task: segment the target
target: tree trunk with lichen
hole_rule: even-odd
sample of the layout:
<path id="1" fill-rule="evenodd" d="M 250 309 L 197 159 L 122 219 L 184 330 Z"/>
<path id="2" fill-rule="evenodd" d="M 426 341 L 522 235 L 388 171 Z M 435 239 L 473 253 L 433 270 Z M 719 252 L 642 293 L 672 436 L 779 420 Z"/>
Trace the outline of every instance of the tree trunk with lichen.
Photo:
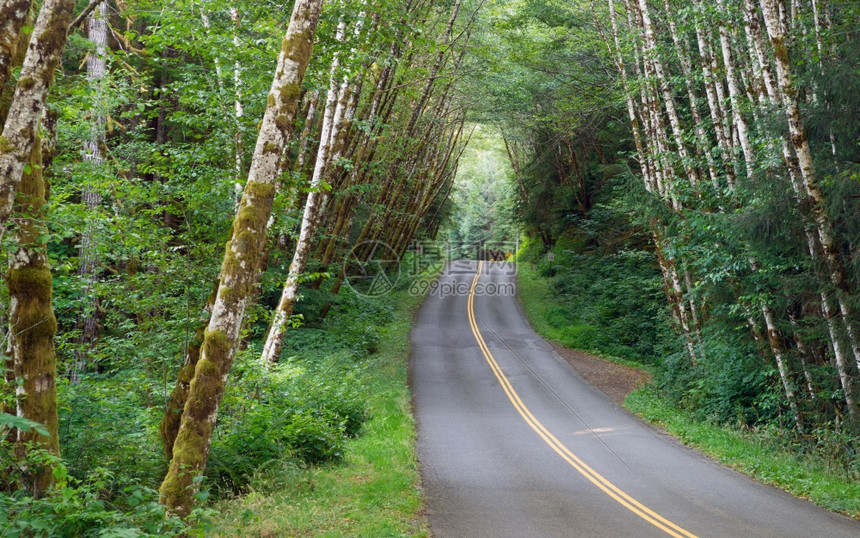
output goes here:
<path id="1" fill-rule="evenodd" d="M 807 195 L 811 202 L 811 214 L 818 233 L 818 237 L 831 283 L 835 288 L 836 302 L 845 324 L 845 329 L 851 343 L 856 365 L 860 370 L 860 348 L 856 345 L 860 339 L 853 324 L 854 312 L 847 298 L 853 292 L 840 245 L 831 217 L 820 179 L 815 169 L 812 152 L 801 113 L 790 61 L 788 37 L 783 29 L 779 13 L 785 9 L 783 0 L 759 0 L 774 59 L 778 89 L 788 124 L 789 137 L 797 159 L 798 167 Z"/>
<path id="2" fill-rule="evenodd" d="M 10 76 L 21 36 L 21 30 L 29 13 L 32 0 L 1 0 L 0 5 L 0 39 L 0 92 L 4 87 Z"/>
<path id="3" fill-rule="evenodd" d="M 10 300 L 10 345 L 13 367 L 18 386 L 16 391 L 18 415 L 44 425 L 50 434 L 47 438 L 34 431 L 18 431 L 17 448 L 19 455 L 25 454 L 29 441 L 59 456 L 57 396 L 56 380 L 57 373 L 54 337 L 58 326 L 52 306 L 52 277 L 47 254 L 47 227 L 44 219 L 47 189 L 43 174 L 42 141 L 37 133 L 28 168 L 22 178 L 14 204 L 15 236 L 16 247 L 10 257 L 7 277 Z M 46 466 L 37 470 L 37 475 L 27 481 L 34 486 L 34 495 L 44 492 L 53 481 L 52 468 Z"/>
<path id="4" fill-rule="evenodd" d="M 325 106 L 319 144 L 309 193 L 306 200 L 301 226 L 288 276 L 282 290 L 282 294 L 275 310 L 262 353 L 261 358 L 264 363 L 270 365 L 277 363 L 282 350 L 284 337 L 297 300 L 297 294 L 301 275 L 305 270 L 310 252 L 311 241 L 316 231 L 318 222 L 317 216 L 327 195 L 321 182 L 330 168 L 331 163 L 339 157 L 339 147 L 335 147 L 339 133 L 344 127 L 344 118 L 348 97 L 348 81 L 339 85 L 339 59 L 335 53 L 330 69 L 330 83 Z M 338 27 L 336 39 L 341 43 L 344 38 L 345 23 L 341 22 Z"/>
<path id="5" fill-rule="evenodd" d="M 83 283 L 82 290 L 86 305 L 78 320 L 78 324 L 81 334 L 69 378 L 74 383 L 78 383 L 98 334 L 98 298 L 95 292 L 96 277 L 99 263 L 94 231 L 95 214 L 101 204 L 101 196 L 98 185 L 93 186 L 93 182 L 87 182 L 83 185 L 81 196 L 88 213 L 87 224 L 81 236 L 81 246 L 78 273 Z M 107 4 L 103 2 L 90 15 L 87 22 L 89 40 L 96 48 L 89 53 L 87 60 L 87 78 L 94 96 L 91 112 L 92 121 L 88 138 L 84 142 L 84 162 L 92 164 L 92 170 L 96 175 L 100 174 L 104 159 L 102 148 L 106 118 L 102 82 L 107 72 L 106 56 L 108 40 L 107 18 L 108 14 Z"/>
<path id="6" fill-rule="evenodd" d="M 679 156 L 681 163 L 692 186 L 696 186 L 698 182 L 697 172 L 691 163 L 690 157 L 686 147 L 674 96 L 658 53 L 657 42 L 646 0 L 639 0 L 642 28 L 645 39 L 644 54 L 644 60 L 651 64 L 651 68 L 656 76 L 658 86 L 662 96 L 675 144 L 675 149 Z"/>
<path id="7" fill-rule="evenodd" d="M 723 165 L 728 187 L 734 190 L 735 182 L 735 168 L 732 153 L 732 143 L 724 128 L 727 115 L 719 91 L 723 84 L 718 80 L 714 68 L 713 51 L 706 25 L 707 16 L 703 13 L 703 8 L 700 2 L 694 2 L 697 21 L 695 25 L 696 40 L 699 51 L 699 57 L 706 95 L 711 119 L 714 124 L 714 132 L 719 150 L 719 154 Z"/>
<path id="8" fill-rule="evenodd" d="M 35 24 L 19 76 L 18 82 L 0 138 L 0 235 L 1 239 L 14 204 L 15 194 L 36 141 L 38 126 L 43 114 L 47 94 L 53 83 L 55 71 L 60 61 L 67 37 L 74 5 L 74 0 L 45 0 Z"/>
<path id="9" fill-rule="evenodd" d="M 749 136 L 750 127 L 741 107 L 741 94 L 740 83 L 736 74 L 737 68 L 731 44 L 731 37 L 729 29 L 724 19 L 726 7 L 724 0 L 718 0 L 717 4 L 720 10 L 724 12 L 719 19 L 719 31 L 724 70 L 729 92 L 729 99 L 731 107 L 733 121 L 747 168 L 746 176 L 752 179 L 755 175 L 754 162 L 754 152 Z"/>
<path id="10" fill-rule="evenodd" d="M 24 7 L 20 2 L 6 0 L 0 7 L 0 21 L 4 21 L 0 26 L 0 126 L 5 122 L 15 86 L 7 85 L 8 80 L 13 68 L 22 64 L 27 43 L 20 31 L 25 25 L 32 25 L 32 20 L 29 0 Z M 4 343 L 5 351 L 2 363 L 4 374 L 2 382 L 2 394 L 0 394 L 0 412 L 16 414 L 15 393 L 16 387 L 14 367 L 9 347 L 8 332 L 4 331 L 0 340 Z M 3 304 L 0 322 L 4 328 L 8 330 L 8 304 Z M 8 442 L 15 442 L 17 430 L 10 430 L 7 436 Z"/>
<path id="11" fill-rule="evenodd" d="M 758 78 L 758 85 L 763 93 L 759 100 L 761 106 L 769 106 L 775 103 L 781 103 L 782 98 L 777 89 L 777 83 L 765 51 L 766 49 L 761 25 L 754 0 L 745 0 L 745 23 L 749 47 L 754 54 L 755 74 Z M 851 369 L 841 340 L 839 322 L 840 316 L 834 310 L 829 295 L 823 286 L 819 291 L 821 313 L 826 323 L 836 368 L 847 410 L 850 416 L 855 419 L 858 415 L 858 407 L 854 398 L 854 382 L 851 375 Z M 797 159 L 792 153 L 788 141 L 781 136 L 779 142 L 783 154 L 786 172 L 797 200 L 804 201 L 808 198 L 803 186 Z M 807 203 L 800 203 L 801 214 L 804 220 L 803 226 L 809 258 L 816 267 L 824 266 L 820 259 L 818 244 L 814 225 L 811 221 Z M 799 339 L 799 333 L 795 330 L 795 340 Z M 814 396 L 814 390 L 810 385 L 809 392 Z M 810 372 L 804 367 L 804 376 Z M 847 353 L 852 350 L 850 344 Z M 798 348 L 802 347 L 798 340 Z"/>
<path id="12" fill-rule="evenodd" d="M 688 44 L 679 34 L 677 26 L 672 17 L 672 10 L 668 0 L 663 0 L 664 9 L 666 14 L 671 37 L 676 50 L 687 92 L 691 118 L 694 128 L 698 157 L 706 159 L 708 174 L 716 193 L 720 190 L 719 178 L 714 159 L 710 150 L 711 144 L 701 115 L 699 111 L 697 89 L 692 75 L 693 71 L 693 65 L 690 58 L 690 52 Z M 625 93 L 629 92 L 625 88 Z"/>
<path id="13" fill-rule="evenodd" d="M 211 439 L 238 337 L 247 297 L 253 284 L 254 274 L 272 207 L 284 146 L 291 137 L 302 82 L 312 51 L 322 0 L 298 0 L 295 4 L 280 54 L 243 195 L 233 224 L 232 237 L 226 245 L 218 289 L 208 327 L 204 332 L 199 359 L 190 385 L 179 428 L 173 447 L 173 455 L 168 471 L 160 488 L 161 502 L 173 512 L 185 518 L 191 512 L 196 487 L 194 479 L 201 474 L 208 458 Z"/>

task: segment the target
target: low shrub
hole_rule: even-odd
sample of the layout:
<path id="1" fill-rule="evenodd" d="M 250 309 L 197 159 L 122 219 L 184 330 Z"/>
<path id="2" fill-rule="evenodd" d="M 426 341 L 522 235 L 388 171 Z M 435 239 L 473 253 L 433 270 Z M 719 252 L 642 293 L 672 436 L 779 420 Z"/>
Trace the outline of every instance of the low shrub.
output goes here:
<path id="1" fill-rule="evenodd" d="M 11 538 L 24 537 L 159 537 L 186 536 L 191 532 L 204 533 L 212 512 L 207 509 L 196 508 L 186 521 L 169 514 L 158 501 L 158 491 L 139 484 L 128 486 L 119 491 L 111 491 L 111 485 L 116 483 L 116 477 L 109 471 L 102 468 L 93 469 L 85 480 L 79 480 L 70 475 L 66 467 L 54 456 L 44 451 L 32 451 L 29 458 L 40 457 L 42 465 L 52 465 L 55 484 L 42 494 L 36 497 L 24 488 L 8 494 L 0 495 L 0 535 Z"/>
<path id="2" fill-rule="evenodd" d="M 344 441 L 344 431 L 338 424 L 340 417 L 334 414 L 323 416 L 319 414 L 297 413 L 290 420 L 283 430 L 285 435 L 283 440 L 296 456 L 303 461 L 312 464 L 316 464 L 341 458 Z"/>
<path id="3" fill-rule="evenodd" d="M 366 407 L 358 389 L 363 385 L 361 369 L 348 364 L 341 353 L 333 362 L 309 363 L 287 360 L 271 371 L 264 369 L 255 352 L 238 355 L 234 372 L 237 378 L 227 388 L 219 415 L 219 424 L 211 446 L 211 454 L 205 473 L 213 490 L 234 493 L 243 491 L 257 470 L 278 461 L 293 461 L 299 465 L 310 465 L 340 459 L 346 437 L 356 437 L 367 417 Z"/>

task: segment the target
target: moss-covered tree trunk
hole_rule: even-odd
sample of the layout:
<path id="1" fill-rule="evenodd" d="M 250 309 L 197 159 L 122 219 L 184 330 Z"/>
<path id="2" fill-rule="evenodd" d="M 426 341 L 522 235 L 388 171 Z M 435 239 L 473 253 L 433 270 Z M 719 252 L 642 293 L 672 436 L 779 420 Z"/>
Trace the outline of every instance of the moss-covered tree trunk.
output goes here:
<path id="1" fill-rule="evenodd" d="M 280 54 L 243 195 L 233 225 L 232 236 L 226 245 L 218 291 L 190 387 L 173 449 L 173 456 L 166 476 L 160 488 L 161 502 L 180 516 L 187 516 L 192 508 L 195 489 L 194 478 L 200 475 L 208 458 L 211 438 L 232 361 L 247 297 L 253 282 L 258 257 L 264 243 L 267 223 L 270 215 L 284 147 L 290 137 L 297 110 L 302 80 L 310 58 L 322 0 L 297 0 L 295 4 Z"/>
<path id="2" fill-rule="evenodd" d="M 18 82 L 0 138 L 0 240 L 13 207 L 15 194 L 36 141 L 38 126 L 43 114 L 46 95 L 53 83 L 55 71 L 65 45 L 74 5 L 74 0 L 45 0 L 35 23 L 19 77 Z M 0 26 L 7 24 L 3 19 Z"/>
<path id="3" fill-rule="evenodd" d="M 288 324 L 296 303 L 300 277 L 307 265 L 312 239 L 317 230 L 318 214 L 327 197 L 322 182 L 330 168 L 330 163 L 338 158 L 338 151 L 335 145 L 340 130 L 344 129 L 345 102 L 348 98 L 348 83 L 339 84 L 339 57 L 336 52 L 330 67 L 330 83 L 324 110 L 319 144 L 309 192 L 306 201 L 299 235 L 287 278 L 283 287 L 281 297 L 275 311 L 261 356 L 262 361 L 266 364 L 274 364 L 278 362 Z M 344 39 L 345 23 L 341 22 L 338 26 L 336 40 L 341 43 Z"/>
<path id="4" fill-rule="evenodd" d="M 14 61 L 21 37 L 21 30 L 29 12 L 32 0 L 3 0 L 0 4 L 0 92 L 10 77 Z"/>
<path id="5" fill-rule="evenodd" d="M 164 454 L 169 461 L 173 458 L 173 446 L 180 427 L 181 420 L 191 383 L 194 377 L 196 366 L 199 361 L 201 348 L 206 328 L 214 305 L 219 283 L 216 281 L 209 296 L 191 340 L 186 343 L 185 359 L 177 374 L 177 381 L 165 405 L 165 410 L 159 425 L 159 431 L 162 441 Z"/>
<path id="6" fill-rule="evenodd" d="M 47 255 L 47 227 L 43 216 L 47 190 L 43 175 L 41 141 L 37 134 L 27 171 L 23 176 L 15 204 L 15 240 L 17 245 L 10 257 L 7 279 L 10 299 L 10 349 L 17 385 L 17 397 L 18 415 L 42 424 L 47 428 L 50 436 L 46 437 L 34 431 L 18 433 L 18 452 L 23 455 L 29 441 L 59 456 L 57 397 L 56 380 L 57 374 L 54 338 L 57 328 L 57 323 L 52 306 L 52 278 Z M 33 469 L 38 474 L 30 479 L 36 495 L 46 490 L 53 480 L 51 467 Z"/>

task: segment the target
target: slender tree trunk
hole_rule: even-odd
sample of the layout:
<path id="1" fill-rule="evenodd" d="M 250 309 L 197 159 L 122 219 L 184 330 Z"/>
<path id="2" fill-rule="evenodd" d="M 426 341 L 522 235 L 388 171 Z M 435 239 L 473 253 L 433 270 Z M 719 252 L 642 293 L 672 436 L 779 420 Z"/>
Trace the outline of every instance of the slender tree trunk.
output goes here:
<path id="1" fill-rule="evenodd" d="M 664 9 L 666 13 L 672 39 L 676 49 L 685 83 L 687 94 L 690 104 L 690 111 L 696 135 L 697 152 L 706 159 L 709 176 L 716 193 L 720 192 L 720 184 L 715 162 L 710 150 L 711 144 L 705 128 L 704 123 L 699 111 L 697 95 L 693 77 L 689 48 L 686 42 L 679 35 L 668 0 L 664 0 Z"/>
<path id="2" fill-rule="evenodd" d="M 796 347 L 799 353 L 799 357 L 805 382 L 806 390 L 811 401 L 817 398 L 812 374 L 808 366 L 809 350 L 805 342 L 800 333 L 800 328 L 794 315 L 789 312 L 789 319 L 793 329 L 793 335 Z"/>
<path id="3" fill-rule="evenodd" d="M 637 151 L 643 164 L 643 177 L 646 189 L 658 195 L 675 210 L 682 209 L 671 189 L 673 172 L 664 160 L 668 150 L 659 104 L 654 89 L 644 82 L 640 87 L 642 106 L 640 110 L 645 124 L 645 144 L 637 144 Z M 663 245 L 655 223 L 653 228 L 655 247 L 664 280 L 664 286 L 669 304 L 686 344 L 686 348 L 694 366 L 698 363 L 695 340 L 680 278 L 674 261 L 663 256 Z M 643 31 L 650 54 L 656 54 L 655 38 L 647 14 L 642 13 L 642 3 L 634 4 L 626 0 L 628 24 L 632 29 L 634 19 L 638 21 L 638 25 Z M 614 2 L 610 0 L 610 17 L 614 42 L 616 50 L 614 57 L 626 90 L 626 70 L 622 57 Z M 643 80 L 643 70 L 646 77 L 654 76 L 665 80 L 665 74 L 657 63 L 643 58 L 643 65 L 640 71 L 638 44 L 633 48 L 637 77 Z M 637 138 L 638 124 L 631 94 L 628 88 L 628 111 L 634 132 L 634 142 Z M 697 180 L 694 172 L 687 176 L 694 185 Z M 680 134 L 680 122 L 672 126 L 676 134 Z M 685 159 L 687 173 L 690 174 L 689 159 Z M 655 69 L 664 75 L 659 77 Z M 646 143 L 649 149 L 643 148 Z"/>
<path id="4" fill-rule="evenodd" d="M 523 180 L 519 157 L 517 153 L 517 148 L 514 141 L 505 136 L 503 136 L 504 145 L 514 172 L 515 179 L 519 188 L 521 199 L 525 204 L 529 204 L 529 195 L 524 185 Z M 637 138 L 637 142 L 639 142 L 637 130 L 636 134 Z"/>
<path id="5" fill-rule="evenodd" d="M 184 517 L 190 513 L 196 488 L 194 478 L 200 475 L 206 463 L 219 406 L 230 369 L 247 296 L 250 291 L 258 258 L 265 239 L 266 227 L 270 216 L 283 149 L 290 137 L 290 128 L 295 120 L 302 81 L 312 52 L 314 37 L 320 13 L 321 0 L 296 0 L 283 42 L 252 162 L 239 210 L 234 220 L 232 238 L 226 245 L 218 292 L 187 397 L 168 472 L 160 488 L 161 500 L 170 510 Z"/>
<path id="6" fill-rule="evenodd" d="M 757 73 L 761 79 L 760 84 L 764 90 L 767 103 L 782 104 L 782 98 L 778 91 L 776 82 L 769 59 L 765 53 L 765 44 L 758 13 L 753 0 L 745 0 L 745 20 L 750 48 L 752 52 Z M 838 321 L 827 293 L 823 289 L 820 293 L 822 314 L 827 326 L 835 363 L 849 413 L 852 417 L 856 417 L 858 412 L 853 393 L 853 385 L 850 373 L 850 365 L 846 359 L 841 339 Z M 799 165 L 787 141 L 780 136 L 779 143 L 781 147 L 788 176 L 794 191 L 799 200 L 805 200 L 806 196 L 800 175 Z M 808 221 L 803 224 L 809 256 L 813 262 L 818 262 L 820 257 L 818 253 L 817 242 L 814 229 Z M 803 370 L 808 377 L 808 369 Z M 805 212 L 801 207 L 801 213 Z"/>
<path id="7" fill-rule="evenodd" d="M 770 307 L 763 302 L 761 306 L 767 329 L 768 338 L 776 363 L 779 374 L 789 406 L 791 410 L 797 431 L 802 436 L 804 432 L 802 419 L 798 407 L 793 387 L 791 381 L 788 376 L 787 367 L 782 351 L 783 347 L 779 335 Z"/>
<path id="8" fill-rule="evenodd" d="M 845 328 L 849 338 L 854 344 L 852 349 L 857 367 L 860 368 L 860 349 L 857 345 L 857 333 L 852 322 L 852 310 L 844 296 L 850 292 L 850 282 L 846 274 L 844 263 L 835 234 L 824 194 L 815 171 L 812 154 L 798 102 L 788 55 L 788 45 L 786 36 L 779 18 L 780 8 L 785 9 L 782 0 L 760 0 L 763 13 L 774 56 L 779 90 L 788 123 L 789 133 L 806 191 L 812 202 L 812 215 L 817 228 L 818 234 L 831 282 L 836 289 L 836 299 L 842 317 L 846 324 Z"/>
<path id="9" fill-rule="evenodd" d="M 749 139 L 749 126 L 740 107 L 740 89 L 736 73 L 736 67 L 731 44 L 731 37 L 724 21 L 720 19 L 719 28 L 723 59 L 729 89 L 733 120 L 733 125 L 743 153 L 747 179 L 752 180 L 755 176 L 755 159 Z M 768 339 L 777 367 L 786 398 L 790 407 L 798 434 L 803 435 L 804 431 L 803 423 L 797 403 L 797 398 L 792 385 L 783 351 L 784 346 L 772 312 L 768 304 L 763 301 L 760 305 L 767 329 Z M 747 251 L 747 256 L 753 269 L 758 270 L 760 265 Z M 724 0 L 718 0 L 721 9 L 725 10 Z"/>
<path id="10" fill-rule="evenodd" d="M 698 178 L 685 144 L 675 100 L 658 53 L 654 31 L 647 5 L 647 0 L 639 0 L 639 5 L 643 26 L 646 46 L 645 50 L 646 56 L 646 61 L 650 61 L 656 77 L 666 110 L 677 152 L 681 160 L 681 164 L 692 186 L 696 187 L 698 183 Z"/>
<path id="11" fill-rule="evenodd" d="M 81 331 L 81 335 L 70 377 L 72 383 L 78 383 L 98 333 L 98 299 L 95 293 L 96 277 L 99 263 L 94 226 L 101 200 L 98 182 L 91 181 L 83 183 L 82 200 L 86 207 L 88 216 L 86 227 L 81 237 L 80 263 L 78 273 L 83 283 L 82 292 L 86 299 L 87 306 L 79 318 L 78 325 Z M 98 175 L 102 173 L 103 158 L 102 145 L 104 141 L 104 130 L 106 113 L 104 109 L 102 81 L 107 73 L 106 55 L 108 39 L 107 18 L 108 12 L 106 3 L 102 2 L 91 14 L 88 20 L 88 38 L 95 47 L 90 53 L 87 60 L 87 78 L 95 99 L 91 111 L 92 124 L 89 135 L 84 144 L 84 162 L 91 164 L 91 171 Z"/>
<path id="12" fill-rule="evenodd" d="M 391 89 L 391 85 L 394 80 L 394 70 L 390 65 L 385 67 L 377 82 L 366 119 L 372 126 L 371 132 L 362 137 L 361 146 L 354 159 L 349 182 L 355 185 L 364 185 L 370 176 L 370 165 L 374 160 L 380 139 L 380 134 L 383 127 L 389 120 L 393 107 L 382 106 L 384 96 L 397 94 L 397 89 Z M 360 195 L 356 195 L 346 202 L 349 215 L 344 225 L 345 234 L 349 234 L 354 219 L 356 206 L 360 201 Z M 345 275 L 344 271 L 339 271 L 328 291 L 333 295 L 339 294 Z M 320 317 L 326 317 L 331 307 L 331 303 L 327 303 L 321 310 Z M 364 227 L 356 243 L 360 245 L 370 227 Z M 397 46 L 392 46 L 392 57 L 399 53 Z"/>
<path id="13" fill-rule="evenodd" d="M 717 80 L 713 69 L 712 48 L 707 34 L 704 28 L 707 22 L 700 19 L 695 22 L 695 29 L 706 95 L 719 149 L 725 172 L 728 186 L 733 191 L 735 187 L 735 168 L 733 159 L 731 155 L 731 140 L 727 135 L 724 127 L 726 114 L 722 106 L 721 96 L 717 89 L 722 87 L 721 81 Z M 701 11 L 701 6 L 697 3 L 697 11 Z"/>
<path id="14" fill-rule="evenodd" d="M 47 94 L 54 81 L 54 75 L 64 48 L 74 5 L 74 0 L 45 0 L 35 23 L 26 55 L 19 75 L 18 82 L 0 138 L 0 236 L 1 240 L 13 205 L 15 194 L 36 141 L 38 126 L 43 114 Z M 0 26 L 6 26 L 5 20 Z"/>
<path id="15" fill-rule="evenodd" d="M 234 64 L 233 81 L 234 79 L 234 113 L 236 125 L 234 136 L 234 144 L 235 166 L 237 178 L 242 177 L 242 164 L 244 157 L 244 151 L 242 121 L 244 114 L 244 109 L 242 103 L 242 86 L 241 65 L 238 60 Z M 234 26 L 233 33 L 233 44 L 237 53 L 241 47 L 238 30 L 241 25 L 241 20 L 239 12 L 236 7 L 231 7 L 229 11 L 231 20 Z"/>
<path id="16" fill-rule="evenodd" d="M 662 118 L 659 114 L 659 107 L 650 80 L 647 62 L 639 62 L 643 55 L 639 41 L 635 39 L 633 51 L 636 78 L 643 82 L 640 85 L 640 114 L 642 118 L 649 165 L 653 175 L 653 191 L 663 200 L 670 200 L 669 188 L 673 174 L 666 163 L 666 149 L 663 144 L 660 132 L 662 128 Z M 632 0 L 625 0 L 629 29 L 640 28 L 638 12 Z"/>
<path id="17" fill-rule="evenodd" d="M 241 97 L 241 66 L 237 60 L 234 65 L 233 77 L 234 83 L 234 109 L 235 131 L 233 136 L 234 140 L 234 172 L 237 180 L 241 179 L 243 152 L 241 126 L 241 119 L 244 113 Z M 215 56 L 213 62 L 215 69 L 215 77 L 221 99 L 225 100 L 223 71 L 219 57 Z M 241 24 L 239 13 L 235 7 L 231 7 L 229 11 L 230 18 L 234 25 L 233 44 L 238 52 L 240 44 L 236 30 Z M 205 8 L 200 7 L 200 15 L 202 24 L 207 31 L 211 29 L 211 23 Z"/>
<path id="18" fill-rule="evenodd" d="M 656 189 L 655 181 L 652 175 L 652 168 L 649 161 L 650 157 L 646 155 L 632 93 L 629 87 L 628 77 L 621 49 L 614 0 L 609 0 L 609 7 L 612 37 L 612 45 L 604 35 L 604 40 L 612 55 L 621 77 L 623 91 L 625 95 L 628 114 L 634 139 L 634 143 L 646 188 L 650 193 Z M 614 43 L 615 52 L 611 51 Z"/>
<path id="19" fill-rule="evenodd" d="M 728 27 L 721 16 L 719 22 L 719 32 L 726 78 L 728 85 L 734 124 L 747 167 L 747 177 L 752 178 L 755 174 L 754 164 L 755 160 L 753 151 L 749 136 L 749 126 L 741 107 L 740 97 L 741 93 L 736 71 L 735 61 L 731 45 L 731 37 Z M 725 0 L 717 0 L 718 5 L 724 13 L 726 9 Z"/>
<path id="20" fill-rule="evenodd" d="M 282 294 L 273 316 L 261 357 L 264 363 L 270 365 L 277 363 L 282 349 L 284 336 L 296 302 L 300 278 L 306 267 L 312 239 L 317 227 L 317 216 L 326 197 L 322 181 L 333 159 L 338 157 L 333 152 L 344 110 L 343 103 L 346 98 L 346 85 L 339 84 L 340 68 L 339 56 L 335 55 L 330 68 L 330 82 L 325 106 L 318 150 L 313 174 L 304 210 L 300 232 L 287 278 L 282 290 Z M 336 41 L 343 42 L 345 33 L 345 23 L 341 22 L 338 27 Z"/>
<path id="21" fill-rule="evenodd" d="M 395 187 L 392 191 L 382 190 L 379 202 L 384 206 L 388 206 L 387 200 L 397 200 L 403 189 L 405 180 L 394 181 L 401 177 L 400 170 L 406 158 L 406 152 L 411 149 L 408 145 L 415 134 L 418 122 L 424 112 L 437 78 L 441 70 L 451 42 L 454 27 L 461 5 L 461 0 L 455 0 L 442 42 L 447 46 L 440 47 L 420 97 L 415 105 L 410 108 L 412 112 L 402 135 L 404 145 L 389 162 L 387 184 L 395 183 Z M 384 215 L 377 223 L 374 218 L 369 218 L 361 234 L 362 240 L 368 237 L 376 237 L 381 229 L 384 229 L 388 224 L 387 219 Z"/>
<path id="22" fill-rule="evenodd" d="M 850 417 L 857 418 L 860 411 L 854 398 L 854 383 L 850 371 L 851 367 L 846 357 L 838 325 L 837 313 L 835 312 L 829 295 L 825 289 L 821 289 L 819 294 L 821 301 L 822 314 L 827 325 L 830 342 L 834 355 L 834 360 Z M 804 228 L 809 256 L 813 262 L 818 262 L 820 257 L 818 253 L 818 243 L 813 225 L 805 218 Z M 787 161 L 788 171 L 795 194 L 800 200 L 804 200 L 804 193 L 800 178 L 797 177 L 796 164 L 788 156 Z M 850 347 L 856 347 L 856 343 L 850 340 Z M 850 321 L 841 318 L 846 325 Z M 786 152 L 790 151 L 785 147 Z"/>
<path id="23" fill-rule="evenodd" d="M 295 170 L 301 172 L 305 167 L 309 159 L 311 144 L 310 145 L 311 136 L 315 121 L 316 111 L 319 100 L 319 90 L 315 90 L 312 95 L 305 118 L 304 124 L 299 143 L 298 155 L 296 162 Z"/>

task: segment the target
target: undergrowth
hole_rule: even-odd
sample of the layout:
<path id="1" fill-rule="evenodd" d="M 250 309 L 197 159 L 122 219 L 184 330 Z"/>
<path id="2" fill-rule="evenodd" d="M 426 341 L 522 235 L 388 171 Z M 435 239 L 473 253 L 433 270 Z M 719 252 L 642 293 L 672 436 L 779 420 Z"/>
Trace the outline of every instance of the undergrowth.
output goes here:
<path id="1" fill-rule="evenodd" d="M 561 242 L 551 263 L 534 243 L 526 245 L 518 257 L 518 284 L 524 311 L 538 334 L 567 347 L 586 350 L 608 359 L 646 369 L 655 374 L 655 382 L 630 394 L 624 404 L 626 408 L 717 460 L 754 477 L 758 481 L 777 486 L 828 509 L 860 518 L 860 457 L 849 450 L 856 440 L 842 437 L 850 434 L 826 426 L 800 437 L 779 425 L 779 397 L 756 391 L 763 383 L 763 374 L 753 366 L 745 369 L 743 350 L 712 334 L 711 343 L 725 341 L 721 348 L 711 347 L 710 360 L 698 365 L 712 375 L 723 375 L 725 383 L 706 383 L 703 373 L 680 369 L 675 362 L 682 360 L 665 314 L 660 313 L 659 279 L 637 255 L 623 253 L 606 256 L 577 254 Z M 689 379 L 676 379 L 685 370 Z M 620 302 L 611 308 L 606 303 Z"/>
<path id="2" fill-rule="evenodd" d="M 417 468 L 413 452 L 414 434 L 405 371 L 412 311 L 422 298 L 409 294 L 406 280 L 390 294 L 375 298 L 361 297 L 345 286 L 339 296 L 309 289 L 295 311 L 304 322 L 289 330 L 280 364 L 268 370 L 259 362 L 263 320 L 248 326 L 248 347 L 237 352 L 220 408 L 207 467 L 197 483 L 196 509 L 185 522 L 169 515 L 158 501 L 157 489 L 167 466 L 157 431 L 165 396 L 172 387 L 172 370 L 157 378 L 158 369 L 148 362 L 130 367 L 92 369 L 76 385 L 65 381 L 59 389 L 62 459 L 34 448 L 19 462 L 9 441 L 0 440 L 0 467 L 12 471 L 0 478 L 0 536 L 176 536 L 269 534 L 294 535 L 327 529 L 339 535 L 395 535 L 422 531 Z M 33 496 L 25 486 L 46 464 L 55 468 L 56 484 L 39 498 Z M 317 314 L 325 302 L 335 303 L 324 319 Z"/>
<path id="3" fill-rule="evenodd" d="M 426 522 L 420 514 L 422 499 L 418 487 L 419 475 L 414 453 L 414 427 L 406 378 L 406 363 L 413 310 L 422 299 L 400 289 L 383 299 L 390 310 L 379 325 L 369 325 L 379 336 L 377 353 L 362 360 L 362 384 L 358 393 L 365 406 L 367 417 L 359 436 L 345 441 L 338 461 L 313 466 L 285 458 L 272 461 L 252 474 L 245 494 L 217 502 L 213 506 L 218 515 L 215 520 L 219 536 L 289 536 L 312 535 L 343 536 L 427 536 Z M 344 350 L 330 352 L 328 360 L 353 362 L 344 358 Z M 319 355 L 325 355 L 325 349 L 318 349 Z"/>

